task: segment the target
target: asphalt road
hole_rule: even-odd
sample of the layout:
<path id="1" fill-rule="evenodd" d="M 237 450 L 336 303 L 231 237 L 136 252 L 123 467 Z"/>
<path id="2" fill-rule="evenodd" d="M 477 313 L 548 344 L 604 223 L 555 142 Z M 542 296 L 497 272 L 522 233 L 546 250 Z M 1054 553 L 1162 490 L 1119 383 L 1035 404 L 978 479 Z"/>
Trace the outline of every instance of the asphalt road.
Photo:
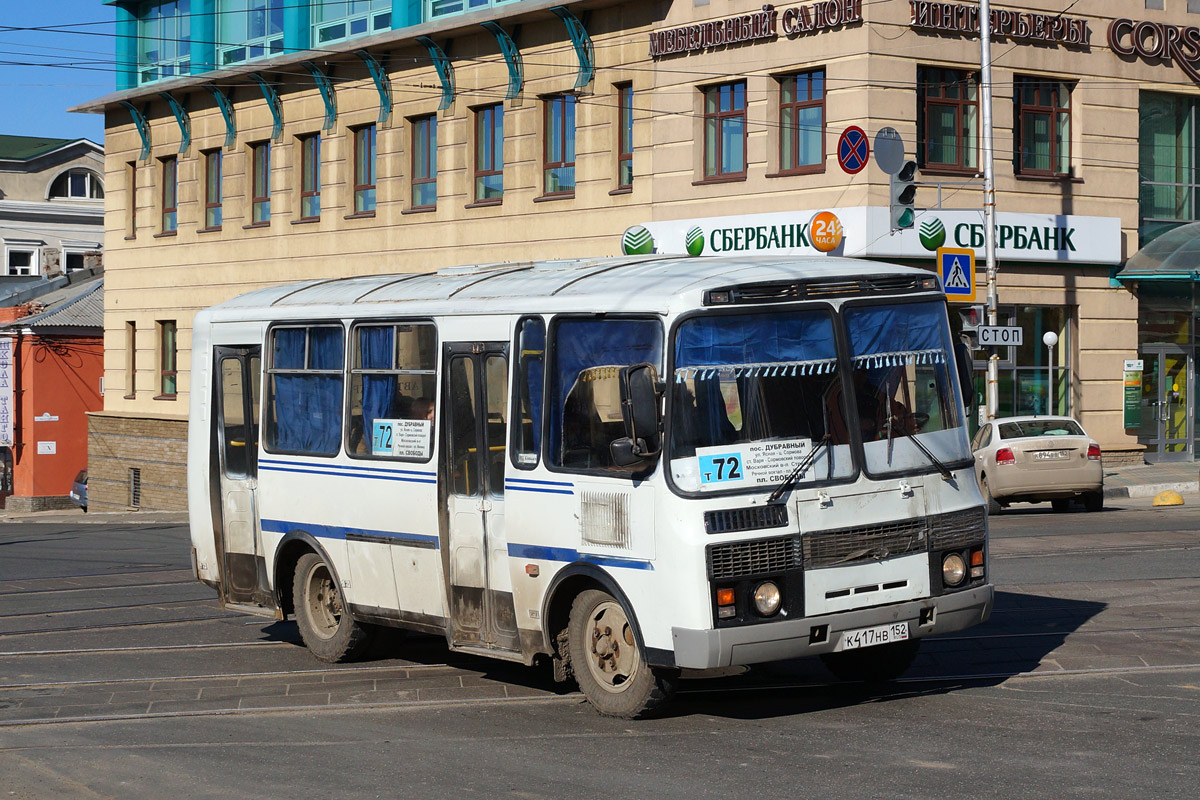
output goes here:
<path id="1" fill-rule="evenodd" d="M 903 679 L 881 690 L 835 683 L 815 659 L 769 665 L 726 677 L 688 680 L 666 718 L 632 723 L 598 717 L 577 693 L 555 686 L 545 671 L 453 654 L 434 636 L 381 641 L 364 664 L 330 667 L 314 661 L 299 644 L 294 625 L 226 613 L 217 607 L 212 591 L 190 579 L 185 528 L 166 519 L 79 517 L 0 523 L 0 798 L 285 798 L 319 794 L 334 797 L 849 797 L 1194 797 L 1200 780 L 1200 506 L 1153 509 L 1138 499 L 1098 514 L 1056 514 L 1036 506 L 1017 507 L 992 519 L 992 572 L 998 591 L 995 613 L 985 626 L 924 642 L 918 661 Z"/>

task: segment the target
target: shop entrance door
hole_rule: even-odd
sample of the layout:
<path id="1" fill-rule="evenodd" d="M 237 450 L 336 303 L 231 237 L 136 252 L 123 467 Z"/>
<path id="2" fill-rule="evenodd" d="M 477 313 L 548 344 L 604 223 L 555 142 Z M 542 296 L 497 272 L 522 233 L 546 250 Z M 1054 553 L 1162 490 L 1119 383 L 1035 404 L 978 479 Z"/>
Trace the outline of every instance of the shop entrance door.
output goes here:
<path id="1" fill-rule="evenodd" d="M 1194 365 L 1191 353 L 1187 349 L 1170 345 L 1149 345 L 1144 347 L 1139 357 L 1143 360 L 1142 413 L 1139 441 L 1147 446 L 1146 459 L 1151 462 L 1174 461 L 1188 461 L 1194 459 L 1194 398 L 1190 388 Z"/>

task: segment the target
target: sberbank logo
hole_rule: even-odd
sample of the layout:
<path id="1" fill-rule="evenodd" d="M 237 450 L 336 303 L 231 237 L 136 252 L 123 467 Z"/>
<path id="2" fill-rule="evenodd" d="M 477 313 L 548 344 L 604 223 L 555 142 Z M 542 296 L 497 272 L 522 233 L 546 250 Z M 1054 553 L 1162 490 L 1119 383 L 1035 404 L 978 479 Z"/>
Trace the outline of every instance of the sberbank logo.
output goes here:
<path id="1" fill-rule="evenodd" d="M 944 225 L 941 220 L 935 217 L 922 222 L 918 231 L 920 240 L 922 245 L 926 250 L 935 251 L 944 245 L 946 240 L 946 230 Z"/>
<path id="2" fill-rule="evenodd" d="M 705 246 L 705 239 L 703 231 L 698 227 L 693 227 L 687 233 L 685 239 L 686 252 L 691 256 L 698 256 L 703 253 Z"/>
<path id="3" fill-rule="evenodd" d="M 650 232 L 644 226 L 633 226 L 624 233 L 622 240 L 622 248 L 625 255 L 647 255 L 654 252 L 654 241 Z"/>

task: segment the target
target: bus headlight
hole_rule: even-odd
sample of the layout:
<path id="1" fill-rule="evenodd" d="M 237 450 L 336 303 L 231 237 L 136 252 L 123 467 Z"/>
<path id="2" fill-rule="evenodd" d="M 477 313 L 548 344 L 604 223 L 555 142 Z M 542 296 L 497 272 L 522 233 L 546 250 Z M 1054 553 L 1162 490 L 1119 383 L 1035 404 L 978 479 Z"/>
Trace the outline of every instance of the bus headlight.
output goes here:
<path id="1" fill-rule="evenodd" d="M 753 597 L 757 612 L 764 617 L 773 615 L 779 610 L 781 603 L 781 592 L 774 582 L 768 581 L 759 585 L 755 590 Z"/>
<path id="2" fill-rule="evenodd" d="M 962 583 L 966 574 L 966 563 L 960 554 L 956 553 L 949 553 L 944 557 L 942 566 L 943 576 L 943 584 L 948 587 L 952 587 L 957 586 Z"/>

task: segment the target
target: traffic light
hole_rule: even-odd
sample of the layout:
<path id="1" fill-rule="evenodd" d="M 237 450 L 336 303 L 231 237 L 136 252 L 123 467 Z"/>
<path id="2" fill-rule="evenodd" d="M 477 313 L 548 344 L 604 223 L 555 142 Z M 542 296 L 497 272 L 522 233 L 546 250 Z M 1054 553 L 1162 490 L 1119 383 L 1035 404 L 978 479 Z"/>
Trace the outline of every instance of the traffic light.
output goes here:
<path id="1" fill-rule="evenodd" d="M 892 231 L 913 228 L 915 219 L 915 210 L 914 205 L 916 190 L 915 180 L 917 165 L 915 161 L 908 160 L 904 162 L 898 172 L 890 176 L 890 222 Z"/>
<path id="2" fill-rule="evenodd" d="M 975 305 L 959 306 L 957 309 L 961 323 L 962 336 L 973 350 L 979 348 L 977 327 L 986 325 L 986 305 Z"/>

